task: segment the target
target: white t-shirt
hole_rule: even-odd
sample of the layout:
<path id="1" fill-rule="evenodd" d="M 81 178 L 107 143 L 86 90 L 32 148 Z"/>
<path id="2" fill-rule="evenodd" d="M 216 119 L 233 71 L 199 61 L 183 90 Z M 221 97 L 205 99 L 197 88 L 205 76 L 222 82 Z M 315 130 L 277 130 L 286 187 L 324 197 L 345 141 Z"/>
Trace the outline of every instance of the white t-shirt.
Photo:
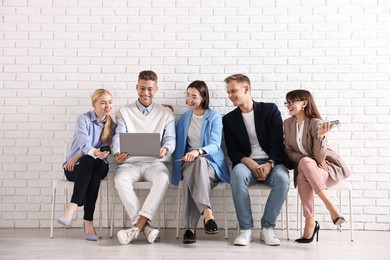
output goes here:
<path id="1" fill-rule="evenodd" d="M 269 157 L 265 151 L 261 147 L 257 138 L 254 120 L 254 114 L 253 109 L 251 112 L 247 113 L 242 113 L 243 118 L 246 129 L 248 133 L 251 146 L 251 151 L 250 158 L 255 159 L 266 159 Z"/>
<path id="2" fill-rule="evenodd" d="M 200 116 L 195 116 L 197 115 L 193 114 L 191 120 L 188 131 L 188 137 L 187 141 L 189 146 L 189 150 L 198 149 L 201 147 L 200 144 L 200 136 L 203 119 L 204 115 Z"/>

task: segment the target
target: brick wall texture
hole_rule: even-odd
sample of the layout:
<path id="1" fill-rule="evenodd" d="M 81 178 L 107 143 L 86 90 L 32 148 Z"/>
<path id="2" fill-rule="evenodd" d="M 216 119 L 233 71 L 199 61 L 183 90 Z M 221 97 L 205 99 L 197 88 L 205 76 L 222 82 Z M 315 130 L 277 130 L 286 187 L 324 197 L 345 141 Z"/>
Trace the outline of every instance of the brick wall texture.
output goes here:
<path id="1" fill-rule="evenodd" d="M 252 81 L 252 94 L 256 101 L 276 102 L 284 118 L 289 116 L 283 104 L 285 94 L 292 89 L 306 89 L 311 91 L 324 118 L 328 120 L 340 119 L 341 124 L 329 137 L 337 146 L 352 172 L 354 226 L 358 230 L 390 230 L 390 108 L 390 0 L 216 0 L 146 0 L 142 1 L 122 0 L 0 0 L 0 228 L 48 228 L 50 223 L 52 180 L 63 178 L 62 168 L 64 143 L 72 137 L 77 115 L 91 109 L 89 96 L 94 89 L 104 87 L 113 92 L 115 109 L 136 99 L 135 86 L 139 70 L 151 69 L 159 75 L 159 90 L 156 97 L 157 102 L 173 104 L 177 117 L 185 111 L 184 92 L 190 82 L 198 79 L 206 81 L 211 91 L 211 107 L 223 115 L 234 108 L 226 95 L 224 78 L 233 73 L 246 73 Z M 166 195 L 166 225 L 174 228 L 176 221 L 176 191 L 170 188 Z M 252 192 L 253 213 L 258 228 L 267 191 Z M 317 201 L 316 215 L 322 226 L 332 228 L 330 217 L 322 203 Z M 290 227 L 296 227 L 296 191 L 292 186 L 289 195 Z M 214 191 L 213 201 L 217 220 L 222 218 L 222 192 Z M 237 225 L 230 191 L 228 191 L 228 225 L 233 228 Z M 115 224 L 121 224 L 121 209 L 118 198 Z M 342 211 L 348 216 L 347 193 L 342 199 Z M 109 176 L 109 192 L 115 192 L 112 184 L 113 164 Z M 64 202 L 64 191 L 59 190 L 57 202 Z M 56 206 L 56 216 L 64 209 L 63 203 Z M 338 203 L 337 193 L 330 196 Z M 102 192 L 105 207 L 107 194 Z M 104 206 L 103 217 L 107 218 L 107 210 Z"/>

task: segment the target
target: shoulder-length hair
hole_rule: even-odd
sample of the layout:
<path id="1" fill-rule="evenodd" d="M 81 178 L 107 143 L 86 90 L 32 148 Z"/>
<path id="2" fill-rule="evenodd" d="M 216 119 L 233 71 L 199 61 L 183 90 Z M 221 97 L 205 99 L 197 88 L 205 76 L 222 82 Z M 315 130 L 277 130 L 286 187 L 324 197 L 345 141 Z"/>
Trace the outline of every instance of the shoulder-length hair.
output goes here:
<path id="1" fill-rule="evenodd" d="M 321 116 L 318 110 L 313 97 L 309 91 L 305 90 L 297 89 L 299 90 L 294 90 L 287 93 L 286 96 L 286 101 L 307 101 L 307 104 L 304 110 L 305 116 L 309 118 L 317 118 L 322 120 Z"/>
<path id="2" fill-rule="evenodd" d="M 200 94 L 200 95 L 203 99 L 201 105 L 203 109 L 208 109 L 209 107 L 209 93 L 207 84 L 203 81 L 197 80 L 190 83 L 191 84 L 187 87 L 187 91 L 190 88 L 194 88 L 198 90 Z"/>

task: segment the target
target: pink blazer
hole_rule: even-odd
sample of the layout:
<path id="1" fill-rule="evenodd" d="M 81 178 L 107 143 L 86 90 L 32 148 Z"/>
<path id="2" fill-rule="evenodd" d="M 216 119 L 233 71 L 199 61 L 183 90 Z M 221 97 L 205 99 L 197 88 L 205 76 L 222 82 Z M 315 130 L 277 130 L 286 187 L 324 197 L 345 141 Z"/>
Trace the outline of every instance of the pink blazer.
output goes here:
<path id="1" fill-rule="evenodd" d="M 305 117 L 302 139 L 302 144 L 307 152 L 309 157 L 313 159 L 318 163 L 326 161 L 330 167 L 328 167 L 328 172 L 331 178 L 336 181 L 339 181 L 348 177 L 352 174 L 340 156 L 328 146 L 326 136 L 322 141 L 316 139 L 317 129 L 318 125 L 322 123 L 322 120 L 314 118 L 310 119 Z M 297 167 L 300 159 L 307 156 L 301 153 L 296 142 L 296 124 L 297 122 L 296 117 L 290 117 L 284 121 L 285 151 L 290 160 L 294 162 L 294 186 L 297 187 L 296 179 L 298 174 Z"/>

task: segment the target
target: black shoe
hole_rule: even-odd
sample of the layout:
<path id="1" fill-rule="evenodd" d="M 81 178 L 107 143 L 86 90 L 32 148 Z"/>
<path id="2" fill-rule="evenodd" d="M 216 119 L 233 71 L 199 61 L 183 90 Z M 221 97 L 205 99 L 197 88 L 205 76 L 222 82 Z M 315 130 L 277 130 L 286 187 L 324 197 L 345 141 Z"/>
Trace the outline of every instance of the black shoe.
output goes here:
<path id="1" fill-rule="evenodd" d="M 332 219 L 334 225 L 337 225 L 335 226 L 343 224 L 345 222 L 345 218 L 343 216 L 339 216 L 341 217 L 338 217 L 335 219 L 334 220 Z"/>
<path id="2" fill-rule="evenodd" d="M 194 234 L 191 230 L 187 229 L 184 234 L 183 237 L 183 242 L 184 244 L 188 244 L 195 243 L 196 241 L 196 231 L 194 231 Z"/>
<path id="3" fill-rule="evenodd" d="M 206 222 L 205 221 L 204 219 L 204 223 L 205 233 L 208 234 L 217 234 L 218 232 L 218 227 L 214 219 L 211 219 Z"/>
<path id="4" fill-rule="evenodd" d="M 320 226 L 318 222 L 316 220 L 315 223 L 315 227 L 312 235 L 311 238 L 304 238 L 304 237 L 294 240 L 298 243 L 310 243 L 313 241 L 315 234 L 316 236 L 316 240 L 318 243 L 318 233 L 319 235 Z"/>

